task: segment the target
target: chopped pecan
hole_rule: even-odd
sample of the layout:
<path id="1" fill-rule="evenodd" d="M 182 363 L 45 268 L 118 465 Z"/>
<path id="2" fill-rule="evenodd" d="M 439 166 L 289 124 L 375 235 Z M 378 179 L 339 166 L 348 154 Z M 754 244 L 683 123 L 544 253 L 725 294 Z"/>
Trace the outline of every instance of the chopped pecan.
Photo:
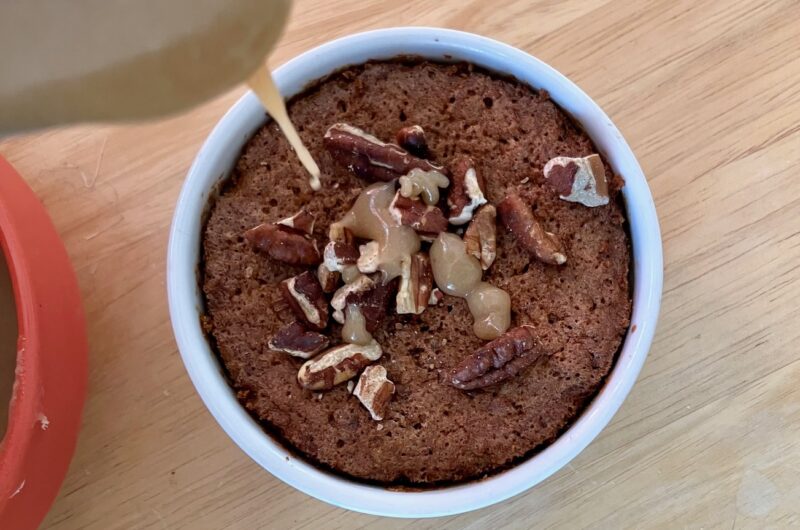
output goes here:
<path id="1" fill-rule="evenodd" d="M 299 275 L 282 281 L 280 285 L 283 296 L 291 309 L 299 319 L 313 329 L 320 330 L 324 329 L 327 325 L 329 313 L 328 304 L 316 275 L 310 271 L 305 271 Z"/>
<path id="2" fill-rule="evenodd" d="M 378 282 L 367 276 L 361 275 L 354 281 L 339 288 L 334 295 L 330 304 L 334 308 L 333 319 L 340 323 L 345 323 L 345 308 L 351 304 L 357 306 L 365 320 L 367 330 L 371 333 L 375 332 L 387 314 L 389 307 L 389 301 L 396 291 L 399 279 L 392 280 L 387 283 Z"/>
<path id="3" fill-rule="evenodd" d="M 609 194 L 603 162 L 597 153 L 583 158 L 557 157 L 548 161 L 543 170 L 545 178 L 559 194 L 561 199 L 572 202 L 577 202 L 589 207 L 595 207 L 609 204 Z"/>
<path id="4" fill-rule="evenodd" d="M 428 306 L 432 291 L 433 283 L 433 276 L 429 257 L 426 253 L 420 252 L 403 260 L 401 277 L 396 300 L 396 313 L 401 314 L 421 314 Z"/>
<path id="5" fill-rule="evenodd" d="M 442 301 L 444 297 L 444 293 L 437 287 L 432 289 L 428 302 L 429 305 L 436 305 Z"/>
<path id="6" fill-rule="evenodd" d="M 328 337 L 320 333 L 307 330 L 299 321 L 294 321 L 279 330 L 276 334 L 268 343 L 269 348 L 287 353 L 291 355 L 305 359 L 309 359 L 330 345 Z"/>
<path id="7" fill-rule="evenodd" d="M 519 195 L 513 194 L 505 197 L 497 209 L 502 222 L 524 249 L 533 254 L 536 258 L 545 263 L 559 265 L 564 264 L 567 259 L 560 242 L 554 234 L 544 230 L 541 224 L 536 218 L 531 209 Z"/>
<path id="8" fill-rule="evenodd" d="M 399 146 L 405 149 L 414 155 L 424 159 L 428 154 L 428 148 L 424 130 L 420 125 L 413 125 L 399 129 L 396 135 L 396 141 Z"/>
<path id="9" fill-rule="evenodd" d="M 272 223 L 264 223 L 245 232 L 244 237 L 255 249 L 266 253 L 272 258 L 293 265 L 315 265 L 321 262 L 321 256 L 315 240 L 302 231 L 284 224 Z"/>
<path id="10" fill-rule="evenodd" d="M 315 223 L 315 217 L 304 209 L 302 209 L 292 216 L 281 220 L 277 222 L 278 225 L 285 226 L 308 235 L 312 235 Z"/>
<path id="11" fill-rule="evenodd" d="M 337 289 L 342 275 L 336 271 L 331 271 L 324 263 L 320 263 L 317 269 L 317 277 L 324 293 L 332 293 Z"/>
<path id="12" fill-rule="evenodd" d="M 395 390 L 395 386 L 393 382 L 388 379 L 386 369 L 380 365 L 369 366 L 363 371 L 353 392 L 356 396 L 369 412 L 373 420 L 380 421 L 384 418 L 389 401 L 391 400 Z"/>
<path id="13" fill-rule="evenodd" d="M 380 243 L 376 241 L 369 241 L 369 242 L 359 247 L 360 254 L 357 263 L 358 270 L 362 273 L 367 274 L 373 273 L 377 271 L 381 263 Z"/>
<path id="14" fill-rule="evenodd" d="M 374 282 L 373 288 L 366 290 L 358 290 L 347 295 L 346 300 L 346 305 L 353 305 L 357 306 L 364 318 L 367 330 L 370 334 L 375 332 L 388 314 L 390 307 L 390 301 L 397 291 L 398 288 L 399 278 L 395 278 L 387 283 L 379 282 Z"/>
<path id="15" fill-rule="evenodd" d="M 451 385 L 463 390 L 472 390 L 486 387 L 500 382 L 510 378 L 529 366 L 546 353 L 536 340 L 533 330 L 530 326 L 521 326 L 510 330 L 500 337 L 484 345 L 456 366 L 449 374 L 449 381 Z"/>
<path id="16" fill-rule="evenodd" d="M 325 266 L 331 271 L 342 272 L 346 266 L 356 264 L 359 255 L 354 236 L 350 230 L 337 224 L 332 224 L 329 230 L 329 236 L 330 240 L 326 246 L 323 253 Z"/>
<path id="17" fill-rule="evenodd" d="M 478 209 L 466 230 L 463 237 L 467 253 L 473 256 L 481 262 L 481 268 L 485 271 L 490 267 L 496 258 L 496 210 L 494 206 L 490 204 L 485 204 Z"/>
<path id="18" fill-rule="evenodd" d="M 487 202 L 485 195 L 485 184 L 482 176 L 477 173 L 474 163 L 469 156 L 460 156 L 453 162 L 451 181 L 451 189 L 447 201 L 449 209 L 449 222 L 454 225 L 463 225 L 471 220 L 474 212 L 478 207 Z"/>
<path id="19" fill-rule="evenodd" d="M 308 361 L 301 366 L 297 376 L 298 381 L 301 386 L 310 390 L 327 390 L 356 376 L 358 372 L 381 357 L 382 350 L 379 344 L 374 340 L 367 345 L 345 344 L 331 348 L 317 357 Z"/>
<path id="20" fill-rule="evenodd" d="M 421 196 L 424 202 L 428 205 L 436 205 L 439 201 L 440 194 L 438 188 L 445 188 L 449 186 L 449 179 L 442 173 L 438 171 L 425 171 L 417 169 L 413 169 L 407 175 L 399 177 L 399 192 L 404 197 L 412 199 Z"/>
<path id="21" fill-rule="evenodd" d="M 342 324 L 345 322 L 345 309 L 347 305 L 348 298 L 352 295 L 369 292 L 376 288 L 376 284 L 369 276 L 361 275 L 353 281 L 342 286 L 335 292 L 331 300 L 331 305 L 334 309 L 333 316 L 334 320 Z"/>
<path id="22" fill-rule="evenodd" d="M 429 205 L 418 199 L 410 199 L 401 195 L 398 190 L 389 208 L 389 211 L 396 221 L 403 225 L 411 227 L 423 238 L 433 239 L 440 233 L 447 230 L 447 220 L 442 212 L 438 207 Z"/>
<path id="23" fill-rule="evenodd" d="M 406 174 L 415 168 L 427 171 L 435 170 L 442 171 L 442 168 L 428 161 L 414 156 L 397 145 L 383 142 L 360 129 L 343 123 L 333 124 L 326 132 L 323 141 L 324 145 L 334 159 L 346 166 L 356 175 L 367 180 L 387 182 Z"/>

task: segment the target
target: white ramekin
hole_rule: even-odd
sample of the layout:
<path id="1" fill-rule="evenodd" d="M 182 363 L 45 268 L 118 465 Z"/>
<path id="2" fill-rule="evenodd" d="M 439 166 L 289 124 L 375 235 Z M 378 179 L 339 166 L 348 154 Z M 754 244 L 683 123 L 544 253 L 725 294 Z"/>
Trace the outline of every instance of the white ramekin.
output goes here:
<path id="1" fill-rule="evenodd" d="M 403 55 L 415 55 L 437 60 L 467 61 L 494 71 L 511 75 L 534 87 L 547 89 L 553 100 L 580 122 L 616 171 L 625 178 L 624 197 L 626 202 L 633 247 L 634 279 L 632 324 L 617 361 L 604 387 L 576 422 L 553 444 L 518 466 L 488 479 L 430 491 L 400 492 L 362 484 L 326 473 L 296 457 L 264 432 L 237 401 L 201 329 L 199 316 L 203 304 L 197 276 L 203 212 L 217 184 L 230 173 L 244 143 L 265 120 L 264 111 L 251 92 L 242 97 L 218 123 L 195 159 L 178 200 L 169 241 L 167 275 L 170 314 L 178 346 L 188 372 L 203 401 L 224 430 L 252 459 L 279 479 L 316 498 L 344 508 L 372 514 L 400 517 L 427 517 L 460 513 L 494 504 L 525 491 L 557 471 L 585 448 L 609 422 L 630 390 L 644 362 L 655 331 L 662 289 L 663 272 L 661 240 L 655 208 L 646 180 L 636 158 L 614 124 L 590 97 L 560 73 L 523 51 L 478 35 L 436 28 L 395 28 L 368 32 L 342 38 L 310 50 L 277 69 L 273 74 L 282 93 L 288 97 L 298 93 L 310 82 L 348 65 Z"/>

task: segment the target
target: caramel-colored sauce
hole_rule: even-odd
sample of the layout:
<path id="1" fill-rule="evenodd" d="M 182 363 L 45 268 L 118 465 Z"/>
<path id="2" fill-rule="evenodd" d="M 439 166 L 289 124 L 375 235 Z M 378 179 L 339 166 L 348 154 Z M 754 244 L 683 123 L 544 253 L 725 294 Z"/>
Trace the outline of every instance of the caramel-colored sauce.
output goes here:
<path id="1" fill-rule="evenodd" d="M 423 201 L 428 205 L 436 205 L 439 201 L 440 193 L 438 188 L 447 188 L 449 185 L 449 179 L 442 173 L 438 171 L 425 171 L 414 167 L 407 175 L 399 177 L 400 193 L 403 197 L 412 198 L 421 196 Z"/>
<path id="2" fill-rule="evenodd" d="M 54 125 L 84 122 L 119 122 L 157 118 L 184 111 L 228 90 L 246 78 L 265 59 L 280 37 L 291 7 L 291 0 L 234 0 L 218 1 L 172 0 L 166 2 L 74 0 L 66 2 L 45 0 L 1 2 L 0 18 L 0 135 Z"/>
<path id="3" fill-rule="evenodd" d="M 468 307 L 474 318 L 473 329 L 478 338 L 492 339 L 498 337 L 510 327 L 511 321 L 510 309 L 511 305 L 510 297 L 507 292 L 482 280 L 467 296 Z"/>
<path id="4" fill-rule="evenodd" d="M 402 261 L 420 250 L 420 238 L 412 228 L 400 224 L 391 214 L 389 207 L 395 194 L 395 182 L 373 184 L 359 194 L 354 205 L 342 219 L 335 224 L 351 229 L 354 236 L 373 241 L 378 245 L 375 257 L 374 269 L 382 273 L 385 281 L 391 280 L 402 273 Z"/>
<path id="5" fill-rule="evenodd" d="M 347 285 L 355 281 L 361 274 L 356 265 L 345 265 L 341 271 L 342 279 Z"/>
<path id="6" fill-rule="evenodd" d="M 465 245 L 462 239 L 455 234 L 443 233 L 437 237 L 432 246 L 430 252 L 431 263 L 436 284 L 442 291 L 450 295 L 465 298 L 481 282 L 482 270 L 477 259 L 467 254 Z"/>
<path id="7" fill-rule="evenodd" d="M 261 65 L 248 80 L 248 84 L 259 99 L 269 114 L 278 125 L 289 143 L 295 151 L 300 161 L 310 175 L 309 184 L 314 191 L 321 188 L 319 168 L 300 138 L 288 115 L 284 100 L 277 88 L 266 65 Z"/>
<path id="8" fill-rule="evenodd" d="M 474 319 L 473 330 L 477 337 L 488 340 L 499 337 L 509 328 L 511 321 L 511 305 L 509 295 L 504 291 L 482 280 L 482 271 L 479 261 L 467 253 L 463 240 L 454 234 L 445 232 L 440 234 L 431 246 L 430 253 L 431 264 L 435 281 L 438 287 L 447 294 L 465 298 Z"/>
<path id="9" fill-rule="evenodd" d="M 345 322 L 342 329 L 342 340 L 347 343 L 353 344 L 364 345 L 369 344 L 373 339 L 372 335 L 366 330 L 366 320 L 357 305 L 350 304 L 346 307 L 345 314 Z"/>

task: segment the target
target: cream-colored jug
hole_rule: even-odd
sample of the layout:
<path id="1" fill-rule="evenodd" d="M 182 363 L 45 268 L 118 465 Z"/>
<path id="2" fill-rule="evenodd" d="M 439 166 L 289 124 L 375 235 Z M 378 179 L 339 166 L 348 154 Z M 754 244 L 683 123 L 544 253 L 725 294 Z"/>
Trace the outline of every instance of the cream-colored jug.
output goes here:
<path id="1" fill-rule="evenodd" d="M 283 102 L 264 63 L 268 54 L 279 38 L 288 16 L 291 0 L 8 0 L 0 5 L 0 135 L 49 126 L 82 122 L 128 121 L 158 117 L 188 109 L 246 80 L 283 131 L 311 176 L 311 187 L 319 189 L 318 169 L 290 122 Z"/>
<path id="2" fill-rule="evenodd" d="M 156 117 L 185 110 L 214 96 L 247 79 L 264 61 L 281 34 L 289 12 L 290 0 L 6 0 L 0 6 L 0 135 L 53 125 L 83 122 L 136 120 Z"/>

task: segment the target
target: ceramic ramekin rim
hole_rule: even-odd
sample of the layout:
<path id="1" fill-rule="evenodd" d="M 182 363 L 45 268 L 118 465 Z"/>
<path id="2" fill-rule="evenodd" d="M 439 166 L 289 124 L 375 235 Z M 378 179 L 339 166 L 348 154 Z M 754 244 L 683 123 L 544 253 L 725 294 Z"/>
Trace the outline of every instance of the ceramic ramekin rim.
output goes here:
<path id="1" fill-rule="evenodd" d="M 415 492 L 399 491 L 358 483 L 321 470 L 299 458 L 265 433 L 239 404 L 203 334 L 199 319 L 202 303 L 196 275 L 199 259 L 201 218 L 215 186 L 232 166 L 241 146 L 265 118 L 254 95 L 248 93 L 239 100 L 218 123 L 199 152 L 189 172 L 177 204 L 170 235 L 167 265 L 167 284 L 171 318 L 178 347 L 189 374 L 205 405 L 229 436 L 256 462 L 286 483 L 318 499 L 358 512 L 398 517 L 428 517 L 461 513 L 494 504 L 523 492 L 557 471 L 584 449 L 610 421 L 632 387 L 646 357 L 655 332 L 663 283 L 663 263 L 660 230 L 652 197 L 638 162 L 617 128 L 593 100 L 559 72 L 525 52 L 486 37 L 440 28 L 405 27 L 376 30 L 340 38 L 306 52 L 277 68 L 273 74 L 284 96 L 298 94 L 308 83 L 350 64 L 402 55 L 420 55 L 431 59 L 465 60 L 514 77 L 550 92 L 552 98 L 582 123 L 617 172 L 625 177 L 626 185 L 623 191 L 629 215 L 634 257 L 634 295 L 632 323 L 616 363 L 602 389 L 571 427 L 549 446 L 521 464 L 489 478 L 435 490 Z"/>

